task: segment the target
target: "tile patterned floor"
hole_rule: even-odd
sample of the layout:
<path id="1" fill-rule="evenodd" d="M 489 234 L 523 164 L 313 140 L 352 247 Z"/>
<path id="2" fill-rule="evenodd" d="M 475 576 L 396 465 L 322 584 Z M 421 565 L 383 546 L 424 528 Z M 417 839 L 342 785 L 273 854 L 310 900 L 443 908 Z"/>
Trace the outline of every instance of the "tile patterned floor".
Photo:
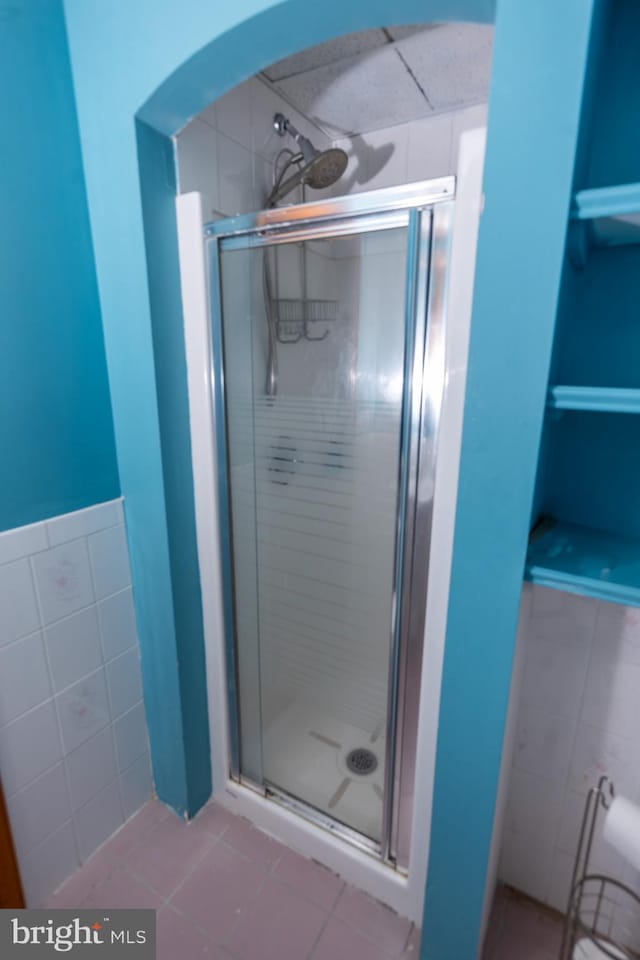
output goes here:
<path id="1" fill-rule="evenodd" d="M 418 960 L 420 932 L 408 921 L 351 886 L 325 868 L 302 857 L 212 802 L 187 826 L 158 801 L 150 801 L 48 900 L 45 907 L 148 907 L 157 909 L 158 960 L 382 960 Z"/>
<path id="2" fill-rule="evenodd" d="M 562 940 L 563 918 L 554 911 L 539 905 L 508 887 L 499 887 L 494 902 L 482 960 L 558 960 Z"/>

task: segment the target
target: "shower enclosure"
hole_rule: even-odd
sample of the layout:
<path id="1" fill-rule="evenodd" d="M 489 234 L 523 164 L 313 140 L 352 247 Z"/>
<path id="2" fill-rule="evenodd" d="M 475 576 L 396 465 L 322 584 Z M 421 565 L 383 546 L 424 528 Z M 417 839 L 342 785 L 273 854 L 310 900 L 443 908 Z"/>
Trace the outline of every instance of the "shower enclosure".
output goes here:
<path id="1" fill-rule="evenodd" d="M 222 550 L 231 777 L 406 872 L 408 864 L 437 435 L 445 371 L 444 341 L 445 295 L 455 184 L 451 177 L 348 197 L 270 210 L 207 224 Z"/>

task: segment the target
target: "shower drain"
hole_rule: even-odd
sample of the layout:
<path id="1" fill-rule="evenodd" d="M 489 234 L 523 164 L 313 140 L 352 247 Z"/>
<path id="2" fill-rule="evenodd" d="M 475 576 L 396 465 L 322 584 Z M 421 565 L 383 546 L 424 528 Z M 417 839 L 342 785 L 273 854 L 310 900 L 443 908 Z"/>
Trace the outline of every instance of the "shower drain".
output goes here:
<path id="1" fill-rule="evenodd" d="M 346 757 L 346 764 L 350 772 L 363 776 L 371 773 L 375 771 L 378 765 L 378 761 L 376 756 L 371 750 L 362 747 L 351 750 Z"/>

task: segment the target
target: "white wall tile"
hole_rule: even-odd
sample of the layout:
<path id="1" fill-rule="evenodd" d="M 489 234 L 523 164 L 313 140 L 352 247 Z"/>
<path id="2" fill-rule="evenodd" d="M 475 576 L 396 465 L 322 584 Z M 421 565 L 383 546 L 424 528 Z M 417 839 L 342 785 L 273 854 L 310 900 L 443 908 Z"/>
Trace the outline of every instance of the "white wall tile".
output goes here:
<path id="1" fill-rule="evenodd" d="M 44 774 L 13 795 L 7 802 L 14 843 L 19 862 L 49 835 L 59 828 L 70 819 L 71 812 L 63 765 L 59 763 Z"/>
<path id="2" fill-rule="evenodd" d="M 587 792 L 605 772 L 613 780 L 618 793 L 640 800 L 640 697 L 640 614 L 637 610 L 536 586 L 533 590 L 531 613 L 526 629 L 527 667 L 519 709 L 519 725 L 501 859 L 501 878 L 558 909 L 564 910 Z M 602 840 L 603 816 L 599 817 L 594 842 L 592 868 L 619 878 L 625 873 L 622 858 Z M 554 718 L 563 713 L 566 731 L 575 723 L 575 734 L 569 757 L 566 761 L 567 739 L 559 736 Z M 549 885 L 543 896 L 542 863 L 549 858 L 547 834 L 554 838 Z M 562 814 L 557 824 L 558 796 L 562 796 Z M 521 771 L 522 766 L 531 772 L 528 778 Z M 545 852 L 534 848 L 540 842 Z"/>
<path id="3" fill-rule="evenodd" d="M 368 133 L 359 138 L 359 152 L 358 160 L 366 170 L 366 180 L 359 185 L 359 190 L 372 190 L 407 183 L 409 134 L 407 125 L 399 125 Z"/>
<path id="4" fill-rule="evenodd" d="M 598 611 L 594 640 L 594 652 L 604 659 L 613 658 L 623 663 L 640 665 L 640 609 L 633 607 L 624 607 L 618 604 L 600 603 Z"/>
<path id="5" fill-rule="evenodd" d="M 556 850 L 554 855 L 546 901 L 551 906 L 562 913 L 566 912 L 571 886 L 574 862 L 574 856 Z"/>
<path id="6" fill-rule="evenodd" d="M 121 655 L 106 665 L 107 680 L 112 717 L 114 720 L 137 704 L 142 698 L 142 683 L 140 669 L 139 654 L 137 648 L 132 648 L 131 650 Z"/>
<path id="7" fill-rule="evenodd" d="M 123 771 L 149 749 L 145 714 L 143 704 L 139 703 L 114 722 L 114 732 L 118 765 L 119 770 Z"/>
<path id="8" fill-rule="evenodd" d="M 251 105 L 253 81 L 249 80 L 236 86 L 215 102 L 215 117 L 216 129 L 248 150 L 252 150 Z"/>
<path id="9" fill-rule="evenodd" d="M 102 654 L 100 645 L 97 610 L 95 606 L 90 606 L 45 628 L 45 637 L 55 692 L 59 692 L 100 667 L 102 662 Z"/>
<path id="10" fill-rule="evenodd" d="M 91 565 L 96 593 L 96 599 L 101 599 L 124 588 L 130 584 L 130 572 L 128 550 L 124 525 L 118 525 L 89 536 L 88 540 Z"/>
<path id="11" fill-rule="evenodd" d="M 521 770 L 538 775 L 550 780 L 564 780 L 571 760 L 575 726 L 575 722 L 531 707 L 524 707 L 520 710 L 518 729 L 516 737 L 514 763 Z"/>
<path id="12" fill-rule="evenodd" d="M 0 726 L 10 721 L 51 697 L 51 689 L 41 633 L 39 632 L 0 648 Z"/>
<path id="13" fill-rule="evenodd" d="M 595 623 L 595 616 L 589 630 L 574 629 L 568 618 L 531 618 L 530 625 L 531 642 L 528 646 L 522 693 L 522 704 L 538 707 L 551 713 L 576 719 L 580 711 L 591 648 L 591 637 Z"/>
<path id="14" fill-rule="evenodd" d="M 554 854 L 554 842 L 551 836 L 540 842 L 533 844 L 527 834 L 509 837 L 509 842 L 503 844 L 499 867 L 499 876 L 502 881 L 518 889 L 537 900 L 545 902 L 548 891 Z"/>
<path id="15" fill-rule="evenodd" d="M 131 652 L 111 673 L 111 695 L 118 713 L 141 696 L 137 635 L 129 573 L 122 499 L 13 531 L 0 539 L 0 550 L 7 561 L 0 568 L 0 777 L 6 794 L 21 871 L 30 905 L 35 907 L 78 866 L 76 826 L 86 855 L 122 823 L 123 806 L 129 817 L 151 793 L 152 784 L 144 709 L 140 701 L 114 725 L 111 718 L 104 663 Z M 104 596 L 95 602 L 92 574 Z M 115 741 L 116 727 L 119 734 L 120 769 L 116 761 Z M 42 617 L 38 605 L 38 589 L 47 624 L 41 629 Z"/>
<path id="16" fill-rule="evenodd" d="M 445 176 L 452 173 L 455 168 L 451 160 L 452 145 L 453 121 L 451 115 L 444 114 L 415 121 L 409 125 L 408 136 L 408 155 L 407 178 L 409 182 Z"/>
<path id="17" fill-rule="evenodd" d="M 36 631 L 40 625 L 40 622 L 29 564 L 26 558 L 0 566 L 0 610 L 2 614 L 0 621 L 0 646 Z"/>
<path id="18" fill-rule="evenodd" d="M 71 805 L 74 812 L 82 807 L 116 779 L 117 772 L 111 725 L 107 726 L 94 737 L 84 743 L 65 758 L 68 777 Z"/>
<path id="19" fill-rule="evenodd" d="M 71 824 L 67 823 L 50 836 L 21 861 L 20 865 L 22 882 L 28 907 L 33 908 L 41 906 L 43 902 L 78 866 L 75 840 Z"/>
<path id="20" fill-rule="evenodd" d="M 195 191 L 201 192 L 205 198 L 205 207 L 219 209 L 218 157 L 217 152 L 217 133 L 212 127 L 196 118 L 193 122 L 189 124 L 177 138 L 177 155 L 180 193 Z"/>
<path id="21" fill-rule="evenodd" d="M 562 818 L 565 789 L 563 783 L 548 781 L 538 776 L 514 769 L 512 774 L 505 818 L 505 829 L 514 835 L 526 838 L 532 847 L 538 842 L 546 842 L 549 837 L 555 841 Z"/>
<path id="22" fill-rule="evenodd" d="M 560 629 L 579 631 L 582 628 L 591 630 L 598 608 L 599 602 L 592 598 L 580 596 L 554 589 L 534 586 L 531 615 L 534 622 L 549 619 Z M 553 624 L 550 629 L 554 629 Z"/>
<path id="23" fill-rule="evenodd" d="M 8 797 L 54 765 L 60 760 L 62 752 L 53 702 L 49 701 L 8 724 L 0 729 L 0 767 L 5 795 Z"/>
<path id="24" fill-rule="evenodd" d="M 132 816 L 152 795 L 152 779 L 150 759 L 148 752 L 137 759 L 121 776 L 121 790 L 125 818 Z"/>
<path id="25" fill-rule="evenodd" d="M 592 787 L 597 784 L 600 777 L 605 774 L 613 781 L 618 792 L 628 796 L 634 792 L 637 782 L 637 741 L 617 737 L 591 725 L 581 724 L 578 730 L 570 771 L 570 788 L 584 795 Z"/>
<path id="26" fill-rule="evenodd" d="M 271 163 L 258 155 L 253 155 L 252 168 L 253 166 L 253 180 L 252 184 L 253 192 L 253 208 L 257 210 L 264 208 L 272 188 L 273 182 L 273 167 Z"/>
<path id="27" fill-rule="evenodd" d="M 451 154 L 452 169 L 455 170 L 457 166 L 461 135 L 468 130 L 487 127 L 488 121 L 488 105 L 484 103 L 462 110 L 458 110 L 451 114 L 452 120 L 452 131 Z"/>
<path id="28" fill-rule="evenodd" d="M 614 652 L 611 652 L 611 658 L 608 662 L 601 656 L 594 655 L 588 673 L 581 719 L 583 723 L 591 724 L 618 736 L 630 738 L 640 735 L 640 665 L 625 663 L 617 658 Z"/>
<path id="29" fill-rule="evenodd" d="M 228 216 L 251 211 L 254 203 L 253 190 L 253 177 L 252 156 L 251 152 L 222 134 L 219 134 L 218 141 L 219 175 L 220 193 L 219 200 L 221 212 Z"/>
<path id="30" fill-rule="evenodd" d="M 124 820 L 119 786 L 115 781 L 94 798 L 74 815 L 74 826 L 81 862 L 86 861 L 97 848 L 117 830 Z"/>
<path id="31" fill-rule="evenodd" d="M 32 558 L 36 587 L 43 624 L 48 624 L 60 619 L 93 602 L 94 596 L 89 565 L 86 539 L 78 539 L 38 554 Z"/>
<path id="32" fill-rule="evenodd" d="M 251 148 L 253 152 L 272 162 L 280 150 L 285 147 L 296 150 L 295 140 L 280 136 L 273 126 L 273 120 L 276 113 L 283 113 L 303 136 L 307 137 L 319 149 L 325 149 L 331 145 L 331 141 L 321 129 L 304 116 L 259 78 L 254 78 L 251 82 L 251 123 L 253 135 Z"/>
<path id="33" fill-rule="evenodd" d="M 274 160 L 278 152 L 285 146 L 295 151 L 295 142 L 287 138 L 281 137 L 273 126 L 273 119 L 276 113 L 281 112 L 290 117 L 294 123 L 298 119 L 278 94 L 258 79 L 254 78 L 251 82 L 251 123 L 252 137 L 251 148 L 254 153 L 270 161 Z"/>
<path id="34" fill-rule="evenodd" d="M 48 548 L 49 544 L 47 538 L 46 525 L 40 522 L 33 524 L 27 525 L 11 530 L 0 532 L 0 565 L 19 559 Z"/>
<path id="35" fill-rule="evenodd" d="M 130 587 L 99 602 L 97 606 L 104 659 L 107 661 L 122 653 L 137 643 L 137 631 L 132 592 Z"/>
<path id="36" fill-rule="evenodd" d="M 46 522 L 49 541 L 51 547 L 67 542 L 122 522 L 122 513 L 121 500 L 119 499 L 99 504 L 51 519 Z"/>
<path id="37" fill-rule="evenodd" d="M 110 719 L 104 669 L 100 669 L 67 689 L 56 697 L 56 701 L 65 753 L 70 753 L 109 723 Z"/>
<path id="38" fill-rule="evenodd" d="M 452 162 L 456 164 L 457 160 L 460 138 L 463 133 L 468 130 L 487 127 L 488 121 L 488 103 L 482 103 L 475 106 L 461 110 L 456 110 L 451 114 L 453 126 L 452 131 Z"/>

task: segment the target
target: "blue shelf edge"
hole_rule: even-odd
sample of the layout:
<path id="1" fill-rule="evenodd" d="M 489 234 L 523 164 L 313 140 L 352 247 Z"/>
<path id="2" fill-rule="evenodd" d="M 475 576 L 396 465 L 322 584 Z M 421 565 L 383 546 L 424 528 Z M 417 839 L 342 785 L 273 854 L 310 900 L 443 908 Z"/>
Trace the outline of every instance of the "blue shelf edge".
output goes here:
<path id="1" fill-rule="evenodd" d="M 640 607 L 640 588 L 636 589 L 613 583 L 584 577 L 577 577 L 536 565 L 527 565 L 525 571 L 525 580 L 539 586 L 547 587 L 611 602 Z"/>
<path id="2" fill-rule="evenodd" d="M 577 525 L 557 523 L 554 527 L 530 544 L 525 569 L 525 579 L 537 585 L 566 591 L 631 606 L 640 606 L 640 540 L 631 540 Z"/>
<path id="3" fill-rule="evenodd" d="M 571 220 L 590 220 L 602 217 L 617 216 L 634 213 L 640 211 L 640 183 L 630 183 L 630 184 L 583 190 L 574 194 L 571 212 Z"/>
<path id="4" fill-rule="evenodd" d="M 547 405 L 553 409 L 619 413 L 632 414 L 640 414 L 640 389 L 627 388 L 589 387 L 557 385 L 550 388 Z"/>

